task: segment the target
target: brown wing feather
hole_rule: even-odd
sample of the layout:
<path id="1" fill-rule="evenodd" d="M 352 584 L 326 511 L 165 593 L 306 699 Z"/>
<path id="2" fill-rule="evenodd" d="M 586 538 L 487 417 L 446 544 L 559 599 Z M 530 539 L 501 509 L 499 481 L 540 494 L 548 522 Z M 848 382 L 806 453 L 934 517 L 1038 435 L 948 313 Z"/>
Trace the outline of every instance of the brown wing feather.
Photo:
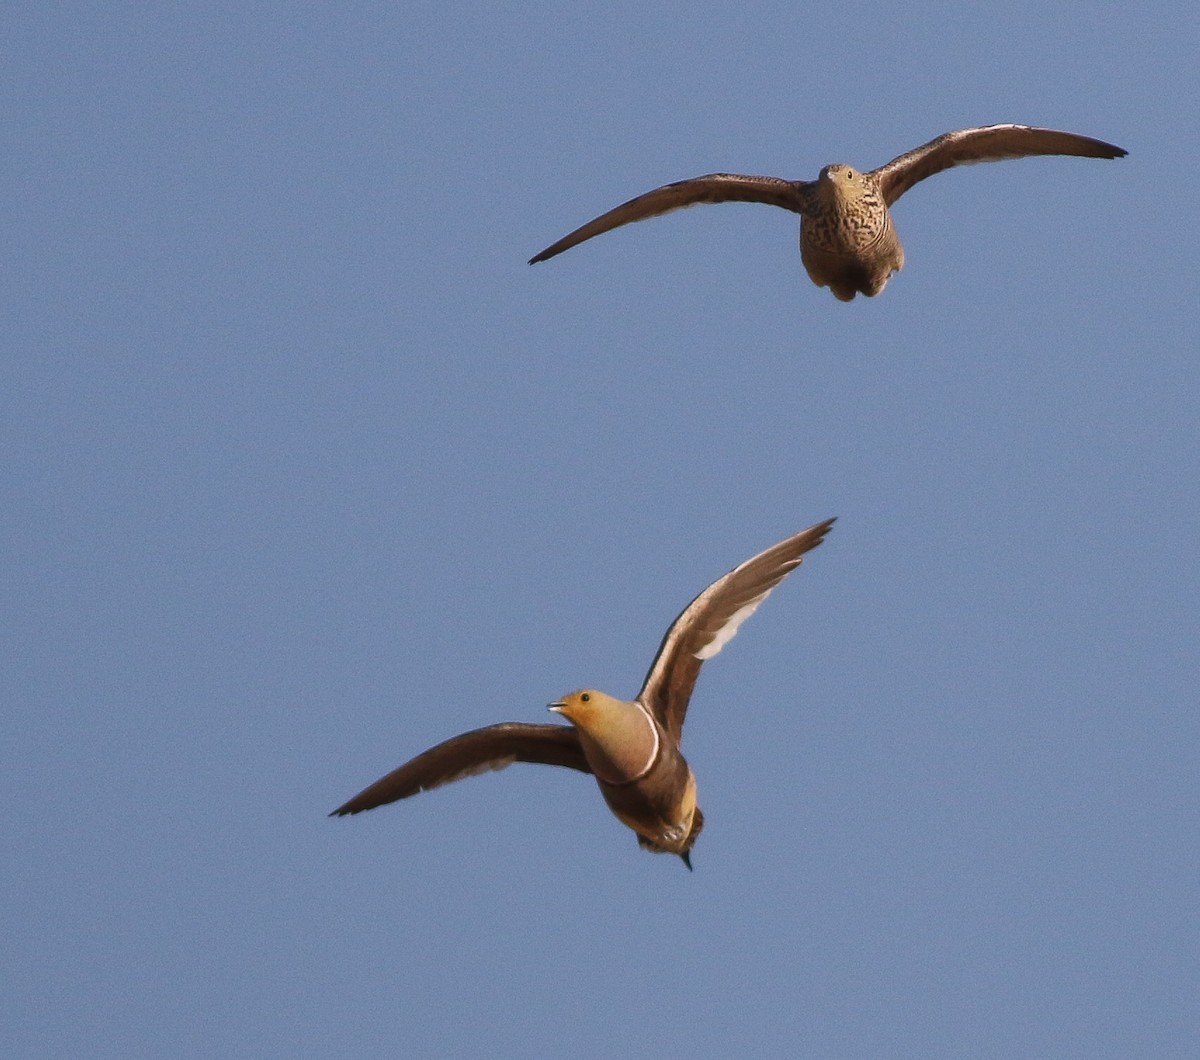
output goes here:
<path id="1" fill-rule="evenodd" d="M 1063 155 L 1110 159 L 1126 156 L 1127 152 L 1120 147 L 1092 138 L 1067 132 L 1010 124 L 1003 124 L 949 132 L 900 156 L 872 172 L 889 206 L 916 183 L 953 166 L 1039 155 Z"/>
<path id="2" fill-rule="evenodd" d="M 573 727 L 551 724 L 502 723 L 468 732 L 445 741 L 426 751 L 375 782 L 329 815 L 340 816 L 362 812 L 477 773 L 503 768 L 515 761 L 562 766 L 591 773 Z"/>
<path id="3" fill-rule="evenodd" d="M 689 604 L 668 629 L 638 697 L 676 739 L 680 737 L 689 700 L 704 659 L 716 653 L 737 630 L 727 628 L 743 608 L 757 605 L 781 580 L 801 563 L 803 555 L 820 544 L 832 526 L 834 518 L 813 526 L 775 545 L 738 566 L 708 587 Z"/>
<path id="4" fill-rule="evenodd" d="M 780 178 L 717 173 L 668 184 L 634 198 L 588 222 L 531 258 L 529 264 L 546 260 L 588 239 L 626 224 L 660 215 L 670 211 L 698 204 L 732 201 L 755 202 L 778 206 L 794 212 L 801 212 L 801 188 L 805 182 L 791 182 Z"/>

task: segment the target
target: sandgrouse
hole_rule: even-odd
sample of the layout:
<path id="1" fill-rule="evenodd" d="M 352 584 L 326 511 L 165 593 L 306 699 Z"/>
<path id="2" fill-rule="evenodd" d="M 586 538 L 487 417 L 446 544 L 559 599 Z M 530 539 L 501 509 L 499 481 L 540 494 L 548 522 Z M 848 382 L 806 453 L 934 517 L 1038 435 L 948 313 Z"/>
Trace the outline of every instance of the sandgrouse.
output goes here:
<path id="1" fill-rule="evenodd" d="M 544 261 L 588 239 L 628 223 L 700 203 L 739 201 L 772 204 L 801 215 L 800 247 L 803 264 L 817 287 L 829 287 L 838 300 L 851 301 L 857 292 L 872 297 L 882 292 L 891 276 L 904 266 L 904 253 L 888 208 L 916 183 L 952 166 L 1036 155 L 1066 155 L 1111 159 L 1127 155 L 1124 148 L 1072 133 L 1011 124 L 1004 124 L 949 132 L 867 173 L 840 163 L 823 167 L 815 181 L 793 181 L 772 177 L 716 173 L 669 184 L 632 199 L 585 224 L 530 259 L 530 264 Z"/>
<path id="2" fill-rule="evenodd" d="M 805 553 L 820 544 L 835 520 L 829 519 L 784 540 L 736 567 L 705 589 L 681 613 L 667 631 L 639 693 L 633 701 L 623 701 L 594 690 L 579 690 L 548 706 L 572 725 L 503 723 L 464 733 L 429 749 L 377 781 L 333 812 L 331 817 L 359 813 L 474 774 L 505 767 L 515 761 L 563 766 L 593 775 L 612 813 L 635 832 L 642 848 L 676 854 L 691 868 L 690 851 L 703 826 L 703 816 L 696 803 L 696 781 L 678 746 L 691 693 L 703 662 L 717 654 L 781 580 L 800 564 Z"/>

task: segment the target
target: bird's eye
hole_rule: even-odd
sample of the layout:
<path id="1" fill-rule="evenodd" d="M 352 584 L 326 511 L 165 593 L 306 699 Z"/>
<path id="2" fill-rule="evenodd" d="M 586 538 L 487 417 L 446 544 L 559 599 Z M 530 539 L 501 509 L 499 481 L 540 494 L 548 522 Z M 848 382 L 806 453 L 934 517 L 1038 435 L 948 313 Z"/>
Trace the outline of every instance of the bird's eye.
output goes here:
<path id="1" fill-rule="evenodd" d="M 590 694 L 584 693 L 580 697 L 582 702 L 590 702 Z"/>

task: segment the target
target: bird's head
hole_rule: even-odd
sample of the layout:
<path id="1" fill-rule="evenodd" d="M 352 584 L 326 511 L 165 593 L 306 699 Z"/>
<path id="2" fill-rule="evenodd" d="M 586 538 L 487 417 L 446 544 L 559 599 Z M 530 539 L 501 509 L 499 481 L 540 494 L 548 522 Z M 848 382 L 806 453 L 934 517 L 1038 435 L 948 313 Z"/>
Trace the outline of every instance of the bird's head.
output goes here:
<path id="1" fill-rule="evenodd" d="M 818 187 L 823 195 L 839 199 L 854 197 L 861 194 L 866 189 L 866 181 L 864 175 L 850 166 L 843 164 L 830 164 L 821 170 L 818 177 Z"/>
<path id="2" fill-rule="evenodd" d="M 616 717 L 623 712 L 619 709 L 626 704 L 592 688 L 572 692 L 559 701 L 549 704 L 548 709 L 561 715 L 577 726 L 585 730 L 600 733 Z"/>

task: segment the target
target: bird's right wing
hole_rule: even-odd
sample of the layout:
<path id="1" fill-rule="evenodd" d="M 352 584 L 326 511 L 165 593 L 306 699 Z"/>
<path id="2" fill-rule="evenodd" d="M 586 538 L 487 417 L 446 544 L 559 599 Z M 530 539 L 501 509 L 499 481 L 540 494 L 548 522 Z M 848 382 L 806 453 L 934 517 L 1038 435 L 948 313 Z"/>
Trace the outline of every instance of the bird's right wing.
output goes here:
<path id="1" fill-rule="evenodd" d="M 804 554 L 821 543 L 835 521 L 831 518 L 796 534 L 744 562 L 710 585 L 685 608 L 668 630 L 646 678 L 638 698 L 676 739 L 680 737 L 689 700 L 703 662 L 717 654 L 736 634 L 740 626 L 784 578 L 801 563 Z"/>
<path id="2" fill-rule="evenodd" d="M 503 768 L 516 761 L 563 766 L 591 774 L 574 727 L 554 724 L 501 723 L 471 731 L 452 738 L 424 752 L 375 782 L 343 805 L 331 812 L 330 816 L 340 816 L 362 812 L 472 775 Z"/>
<path id="3" fill-rule="evenodd" d="M 697 204 L 736 201 L 761 203 L 778 206 L 793 212 L 802 212 L 803 190 L 809 182 L 792 182 L 780 178 L 719 173 L 715 173 L 666 185 L 632 199 L 585 224 L 531 258 L 529 264 L 546 260 L 588 239 L 626 224 Z"/>

